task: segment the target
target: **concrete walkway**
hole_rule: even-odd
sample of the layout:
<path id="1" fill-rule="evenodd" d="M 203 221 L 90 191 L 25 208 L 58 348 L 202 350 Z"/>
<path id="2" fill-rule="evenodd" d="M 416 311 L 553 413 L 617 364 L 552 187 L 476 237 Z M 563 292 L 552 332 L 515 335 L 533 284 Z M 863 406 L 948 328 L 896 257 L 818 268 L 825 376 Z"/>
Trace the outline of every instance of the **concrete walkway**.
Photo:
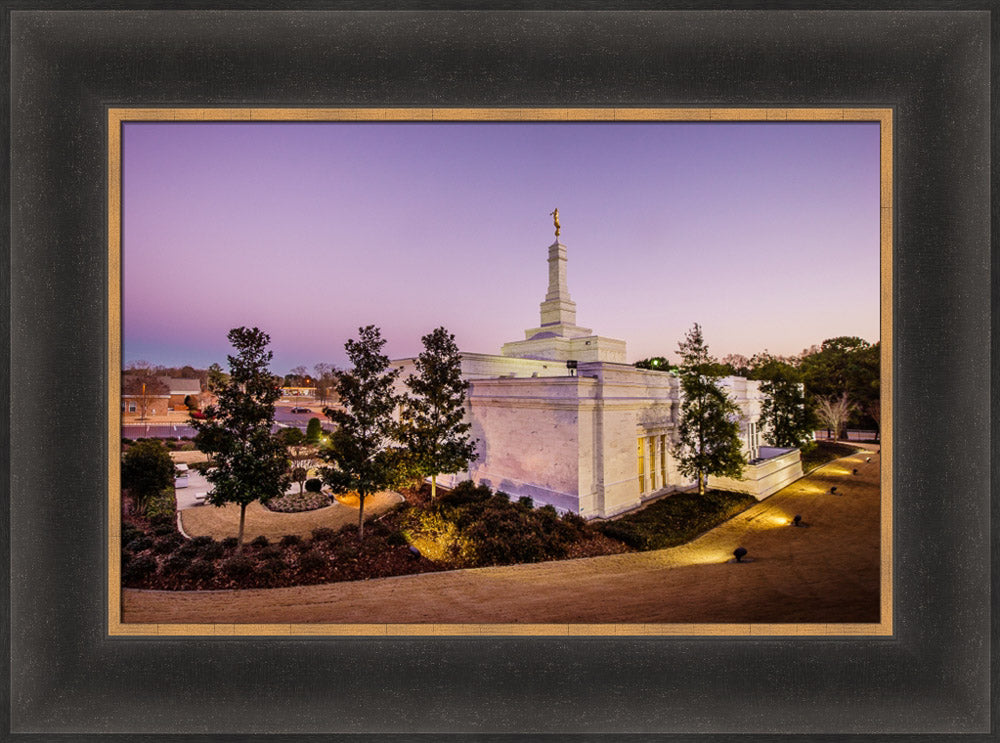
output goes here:
<path id="1" fill-rule="evenodd" d="M 262 590 L 194 592 L 123 591 L 123 621 L 127 623 L 273 623 L 455 624 L 692 623 L 875 623 L 879 621 L 880 547 L 880 457 L 871 450 L 832 462 L 688 544 L 664 550 L 547 563 L 466 570 L 356 582 Z M 744 546 L 753 562 L 732 563 L 733 549 Z M 798 513 L 809 527 L 794 528 L 788 522 Z M 828 493 L 835 484 L 839 495 Z"/>

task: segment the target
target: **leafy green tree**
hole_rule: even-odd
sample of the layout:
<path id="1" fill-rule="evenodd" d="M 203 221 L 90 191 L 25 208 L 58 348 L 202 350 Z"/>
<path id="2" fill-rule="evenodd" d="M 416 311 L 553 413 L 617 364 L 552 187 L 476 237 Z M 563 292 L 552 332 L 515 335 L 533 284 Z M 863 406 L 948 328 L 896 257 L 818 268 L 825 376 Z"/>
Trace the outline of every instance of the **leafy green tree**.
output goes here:
<path id="1" fill-rule="evenodd" d="M 363 539 L 365 499 L 370 495 L 396 485 L 401 479 L 401 455 L 394 438 L 396 424 L 393 416 L 402 398 L 394 392 L 394 384 L 401 370 L 391 367 L 388 357 L 381 352 L 385 342 L 376 326 L 359 327 L 359 340 L 349 339 L 344 346 L 353 368 L 337 375 L 337 387 L 342 409 L 324 408 L 324 413 L 336 426 L 327 446 L 319 451 L 319 456 L 333 466 L 322 468 L 322 478 L 334 493 L 356 492 L 359 499 L 359 539 Z"/>
<path id="2" fill-rule="evenodd" d="M 207 387 L 210 392 L 214 393 L 225 386 L 229 381 L 229 375 L 224 372 L 221 366 L 217 363 L 213 363 L 208 367 L 207 378 Z"/>
<path id="3" fill-rule="evenodd" d="M 148 440 L 133 444 L 123 456 L 121 469 L 122 485 L 129 492 L 138 513 L 145 513 L 149 500 L 163 492 L 167 488 L 173 485 L 175 466 L 166 447 L 159 441 Z"/>
<path id="4" fill-rule="evenodd" d="M 655 356 L 640 360 L 634 363 L 635 368 L 663 371 L 670 371 L 675 368 L 669 362 L 666 357 L 660 356 Z"/>
<path id="5" fill-rule="evenodd" d="M 717 372 L 719 365 L 708 353 L 700 325 L 696 323 L 679 345 L 678 351 L 682 361 L 680 367 L 680 380 L 683 396 L 678 432 L 678 441 L 673 451 L 681 474 L 697 479 L 699 495 L 705 493 L 707 477 L 711 475 L 742 479 L 746 459 L 743 454 L 739 427 L 740 411 L 718 380 Z"/>
<path id="6" fill-rule="evenodd" d="M 207 500 L 216 507 L 235 502 L 240 506 L 240 520 L 237 541 L 238 551 L 242 551 L 246 506 L 255 501 L 265 501 L 282 495 L 290 482 L 285 448 L 281 441 L 271 434 L 276 401 L 280 395 L 268 367 L 272 354 L 267 348 L 270 337 L 257 328 L 240 327 L 229 331 L 228 339 L 237 354 L 228 356 L 230 372 L 228 381 L 216 390 L 217 403 L 206 408 L 207 420 L 192 419 L 191 423 L 198 432 L 195 438 L 196 445 L 212 457 L 215 466 L 205 474 L 214 487 Z"/>
<path id="7" fill-rule="evenodd" d="M 320 419 L 313 416 L 308 422 L 305 434 L 305 438 L 308 443 L 314 445 L 318 444 L 323 434 L 323 431 Z"/>
<path id="8" fill-rule="evenodd" d="M 469 438 L 471 424 L 465 421 L 465 401 L 469 383 L 461 377 L 461 357 L 453 336 L 443 326 L 422 337 L 424 349 L 415 361 L 417 374 L 408 377 L 404 382 L 411 393 L 403 407 L 399 439 L 405 442 L 417 473 L 431 478 L 431 498 L 436 498 L 436 479 L 439 474 L 460 472 L 475 457 L 477 442 Z"/>
<path id="9" fill-rule="evenodd" d="M 768 438 L 773 445 L 780 447 L 801 447 L 810 439 L 815 426 L 815 416 L 806 396 L 800 371 L 788 363 L 772 357 L 769 362 L 757 365 L 753 370 L 755 378 L 762 380 L 760 387 L 766 398 L 762 405 L 761 420 L 768 432 Z"/>

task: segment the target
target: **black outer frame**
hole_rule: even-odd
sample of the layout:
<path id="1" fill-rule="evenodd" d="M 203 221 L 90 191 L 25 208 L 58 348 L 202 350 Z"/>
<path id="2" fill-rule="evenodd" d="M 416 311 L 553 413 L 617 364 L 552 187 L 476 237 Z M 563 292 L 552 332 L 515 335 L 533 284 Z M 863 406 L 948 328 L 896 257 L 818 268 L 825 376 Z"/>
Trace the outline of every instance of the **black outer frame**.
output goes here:
<path id="1" fill-rule="evenodd" d="M 3 730 L 12 739 L 47 739 L 29 733 L 69 733 L 73 739 L 104 740 L 107 733 L 195 733 L 215 738 L 299 740 L 330 740 L 328 733 L 399 733 L 395 738 L 538 739 L 670 739 L 771 740 L 778 733 L 801 733 L 811 740 L 926 734 L 928 739 L 996 740 L 988 685 L 996 676 L 990 589 L 990 447 L 990 264 L 990 41 L 998 27 L 990 12 L 880 13 L 655 13 L 387 14 L 42 13 L 8 3 L 12 129 L 11 275 L 10 478 L 9 522 L 10 606 L 3 625 L 11 664 Z M 894 110 L 895 637 L 889 638 L 109 638 L 105 636 L 106 211 L 106 106 L 249 105 L 336 106 L 891 106 Z M 990 10 L 982 3 L 946 7 Z"/>

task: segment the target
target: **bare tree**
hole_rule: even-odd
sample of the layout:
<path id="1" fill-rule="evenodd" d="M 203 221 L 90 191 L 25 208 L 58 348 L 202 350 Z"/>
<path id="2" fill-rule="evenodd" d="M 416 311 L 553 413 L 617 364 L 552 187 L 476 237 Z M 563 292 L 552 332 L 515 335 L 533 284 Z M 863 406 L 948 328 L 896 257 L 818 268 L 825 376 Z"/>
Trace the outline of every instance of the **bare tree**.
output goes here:
<path id="1" fill-rule="evenodd" d="M 876 441 L 880 440 L 881 424 L 881 402 L 879 398 L 875 398 L 874 400 L 870 401 L 865 405 L 864 412 L 872 418 L 876 425 Z"/>
<path id="2" fill-rule="evenodd" d="M 134 400 L 141 420 L 145 419 L 152 403 L 156 398 L 167 394 L 168 388 L 166 384 L 160 380 L 156 373 L 157 369 L 148 362 L 140 360 L 131 362 L 127 365 L 122 383 L 122 394 Z"/>
<path id="3" fill-rule="evenodd" d="M 842 438 L 847 421 L 851 413 L 855 408 L 854 404 L 850 402 L 846 390 L 838 397 L 817 397 L 816 413 L 820 420 L 828 429 L 832 430 L 835 438 Z"/>

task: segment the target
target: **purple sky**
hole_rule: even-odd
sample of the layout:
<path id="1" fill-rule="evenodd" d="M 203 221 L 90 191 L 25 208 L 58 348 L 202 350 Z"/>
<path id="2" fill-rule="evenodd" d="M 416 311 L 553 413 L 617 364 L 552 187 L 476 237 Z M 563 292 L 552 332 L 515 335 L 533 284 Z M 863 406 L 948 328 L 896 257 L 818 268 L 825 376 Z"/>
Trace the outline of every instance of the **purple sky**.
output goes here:
<path id="1" fill-rule="evenodd" d="M 561 241 L 568 246 L 568 281 L 579 324 L 628 343 L 629 361 L 661 353 L 676 361 L 676 343 L 694 322 L 701 323 L 712 354 L 794 353 L 834 335 L 856 335 L 875 342 L 879 332 L 879 131 L 877 123 L 596 124 L 264 123 L 128 123 L 123 138 L 123 358 L 167 365 L 225 363 L 229 328 L 256 325 L 271 335 L 275 372 L 323 361 L 345 366 L 344 342 L 366 323 L 381 326 L 391 358 L 416 355 L 422 335 L 442 324 L 455 334 L 461 350 L 491 353 L 537 324 L 547 285 L 547 246 L 554 240 L 550 211 L 560 208 Z"/>

